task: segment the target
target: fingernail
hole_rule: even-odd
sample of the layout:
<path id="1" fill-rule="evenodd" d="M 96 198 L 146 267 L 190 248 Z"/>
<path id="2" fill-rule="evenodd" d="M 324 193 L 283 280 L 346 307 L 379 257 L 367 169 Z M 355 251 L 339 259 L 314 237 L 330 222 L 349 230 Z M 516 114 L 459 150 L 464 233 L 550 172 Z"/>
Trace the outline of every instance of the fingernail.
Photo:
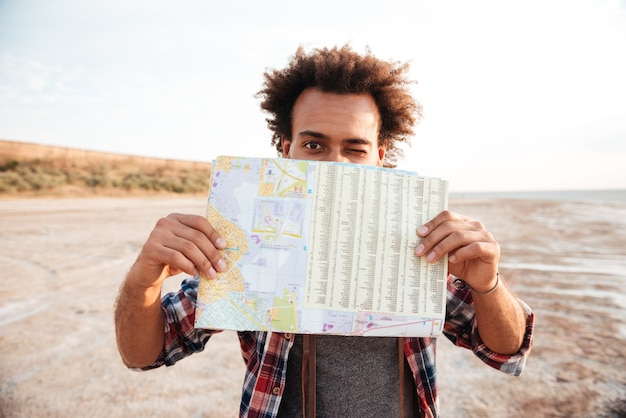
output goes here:
<path id="1" fill-rule="evenodd" d="M 217 263 L 217 268 L 219 271 L 223 271 L 225 270 L 227 266 L 225 261 L 222 259 L 220 259 Z"/>
<path id="2" fill-rule="evenodd" d="M 415 249 L 415 254 L 418 255 L 422 255 L 422 252 L 423 254 L 425 248 L 423 244 L 419 244 Z"/>
<path id="3" fill-rule="evenodd" d="M 448 259 L 451 263 L 455 263 L 456 261 L 456 256 L 454 255 L 449 255 Z"/>
<path id="4" fill-rule="evenodd" d="M 428 227 L 424 226 L 422 226 L 417 230 L 418 234 L 422 236 L 426 234 L 428 231 Z"/>
<path id="5" fill-rule="evenodd" d="M 227 244 L 225 239 L 221 238 L 221 237 L 216 240 L 216 245 L 221 249 L 225 248 Z"/>
<path id="6" fill-rule="evenodd" d="M 217 273 L 212 267 L 208 270 L 207 275 L 208 277 L 212 279 L 218 278 L 217 277 Z"/>
<path id="7" fill-rule="evenodd" d="M 429 253 L 427 257 L 427 260 L 430 262 L 434 261 L 436 257 L 436 253 L 434 251 L 430 253 Z"/>

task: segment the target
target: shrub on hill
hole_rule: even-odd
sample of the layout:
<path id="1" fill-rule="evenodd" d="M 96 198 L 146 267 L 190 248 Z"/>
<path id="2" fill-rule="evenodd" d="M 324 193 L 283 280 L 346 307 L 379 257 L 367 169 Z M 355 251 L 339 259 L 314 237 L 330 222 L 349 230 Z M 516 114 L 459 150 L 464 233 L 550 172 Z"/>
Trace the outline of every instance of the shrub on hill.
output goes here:
<path id="1" fill-rule="evenodd" d="M 87 189 L 92 192 L 104 192 L 117 190 L 124 191 L 136 191 L 165 192 L 181 194 L 206 192 L 208 185 L 209 169 L 205 167 L 193 169 L 180 168 L 168 169 L 155 165 L 154 167 L 136 167 L 111 163 L 102 163 L 89 167 L 35 159 L 22 161 L 12 160 L 0 165 L 0 193 L 7 194 L 32 192 L 43 194 L 70 186 Z"/>

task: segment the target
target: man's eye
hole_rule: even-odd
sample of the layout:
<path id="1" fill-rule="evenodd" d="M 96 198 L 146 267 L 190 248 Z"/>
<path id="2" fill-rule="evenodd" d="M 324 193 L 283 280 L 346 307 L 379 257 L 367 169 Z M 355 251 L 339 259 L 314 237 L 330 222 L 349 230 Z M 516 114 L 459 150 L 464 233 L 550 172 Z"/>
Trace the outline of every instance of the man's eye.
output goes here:
<path id="1" fill-rule="evenodd" d="M 314 142 L 310 142 L 306 144 L 305 143 L 305 148 L 306 147 L 313 150 L 319 149 L 321 147 L 319 143 Z"/>

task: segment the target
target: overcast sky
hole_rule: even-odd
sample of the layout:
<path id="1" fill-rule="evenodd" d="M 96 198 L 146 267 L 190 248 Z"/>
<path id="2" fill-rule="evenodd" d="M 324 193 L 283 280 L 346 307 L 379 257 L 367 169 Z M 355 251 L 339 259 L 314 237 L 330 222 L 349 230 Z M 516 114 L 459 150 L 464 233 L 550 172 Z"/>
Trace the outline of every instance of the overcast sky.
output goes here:
<path id="1" fill-rule="evenodd" d="M 361 52 L 366 45 L 380 58 L 411 62 L 411 77 L 419 81 L 413 92 L 424 107 L 424 117 L 400 167 L 449 180 L 452 191 L 489 191 L 626 188 L 626 2 L 617 0 L 441 1 L 224 1 L 194 0 L 168 1 L 0 0 L 0 138 L 4 139 L 166 158 L 209 161 L 218 155 L 276 157 L 255 92 L 260 89 L 264 70 L 284 66 L 300 44 L 306 48 L 350 44 Z"/>

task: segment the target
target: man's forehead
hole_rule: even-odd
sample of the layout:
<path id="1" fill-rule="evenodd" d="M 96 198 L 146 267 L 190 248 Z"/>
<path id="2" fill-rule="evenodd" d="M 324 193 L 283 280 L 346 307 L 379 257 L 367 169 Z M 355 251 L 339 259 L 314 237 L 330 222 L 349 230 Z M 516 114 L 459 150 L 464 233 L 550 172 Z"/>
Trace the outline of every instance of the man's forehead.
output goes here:
<path id="1" fill-rule="evenodd" d="M 311 103 L 344 105 L 348 104 L 352 107 L 356 107 L 357 104 L 363 110 L 371 111 L 375 110 L 378 114 L 378 109 L 375 101 L 373 97 L 370 93 L 345 93 L 327 92 L 315 87 L 311 87 L 302 91 L 294 103 L 294 109 L 304 102 Z"/>
<path id="2" fill-rule="evenodd" d="M 293 110 L 293 134 L 296 135 L 302 132 L 316 133 L 328 135 L 330 130 L 335 133 L 344 132 L 346 138 L 354 137 L 358 138 L 369 137 L 373 130 L 377 134 L 380 123 L 380 116 L 374 99 L 368 94 L 340 94 L 323 92 L 316 89 L 307 89 L 298 97 Z M 361 133 L 355 135 L 356 131 Z"/>

